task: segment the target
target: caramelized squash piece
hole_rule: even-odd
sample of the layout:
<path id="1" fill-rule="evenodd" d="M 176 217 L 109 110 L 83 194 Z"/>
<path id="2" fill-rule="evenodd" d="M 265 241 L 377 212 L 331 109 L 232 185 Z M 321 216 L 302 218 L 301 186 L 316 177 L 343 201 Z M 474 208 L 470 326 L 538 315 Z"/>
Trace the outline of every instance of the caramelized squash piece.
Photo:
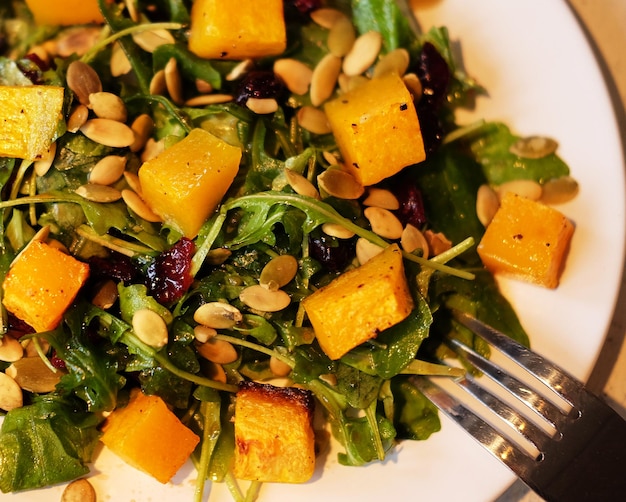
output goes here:
<path id="1" fill-rule="evenodd" d="M 225 59 L 232 60 L 251 59 L 280 54 L 286 49 L 286 32 L 282 0 L 238 0 L 196 0 L 192 5 L 189 44 L 191 52 L 208 59 Z"/>
<path id="2" fill-rule="evenodd" d="M 195 128 L 186 137 L 142 165 L 138 173 L 143 197 L 148 206 L 168 224 L 189 238 L 194 238 L 207 218 L 215 210 L 232 183 L 238 171 L 242 153 L 240 148 L 232 146 L 203 129 Z"/>
<path id="3" fill-rule="evenodd" d="M 126 407 L 115 410 L 107 419 L 104 425 L 101 440 L 109 449 L 130 465 L 152 476 L 162 483 L 167 483 L 174 476 L 187 460 L 201 439 L 183 424 L 160 397 L 153 395 L 148 396 L 139 391 L 131 399 Z"/>
<path id="4" fill-rule="evenodd" d="M 333 360 L 339 359 L 350 350 L 368 340 L 376 337 L 379 332 L 396 324 L 406 318 L 413 309 L 413 300 L 409 290 L 404 270 L 401 251 L 397 245 L 393 244 L 361 266 L 342 274 L 326 286 L 321 288 L 303 300 L 303 306 L 312 324 L 317 339 L 323 351 Z"/>
<path id="5" fill-rule="evenodd" d="M 495 274 L 501 274 L 549 288 L 556 288 L 574 230 L 572 222 L 556 209 L 510 192 L 503 197 L 501 205 L 486 230 L 477 250 L 485 267 Z"/>
<path id="6" fill-rule="evenodd" d="M 412 97 L 402 79 L 396 73 L 375 78 L 325 104 L 325 110 L 329 123 L 346 166 L 359 181 L 365 186 L 373 185 L 397 173 L 405 167 L 425 161 L 425 151 L 419 121 Z"/>
<path id="7" fill-rule="evenodd" d="M 89 276 L 89 266 L 58 249 L 35 239 L 29 243 L 12 263 L 3 283 L 4 296 L 2 301 L 7 310 L 39 332 L 51 330 L 57 327 L 66 311 Z"/>
<path id="8" fill-rule="evenodd" d="M 99 9 L 97 0 L 26 0 L 26 3 L 32 13 L 36 23 L 39 25 L 55 25 L 70 26 L 78 24 L 99 23 L 103 23 L 104 19 Z"/>
<path id="9" fill-rule="evenodd" d="M 248 382 L 242 384 L 237 394 L 235 413 L 235 450 L 234 473 L 237 478 L 265 482 L 296 483 L 306 482 L 312 477 L 315 467 L 314 431 L 312 426 L 314 403 L 311 393 L 302 389 L 277 387 L 270 385 Z"/>
<path id="10" fill-rule="evenodd" d="M 32 86 L 0 86 L 0 156 L 36 160 L 46 153 L 55 137 L 59 123 L 63 119 L 62 112 L 64 93 L 63 87 L 34 85 Z"/>

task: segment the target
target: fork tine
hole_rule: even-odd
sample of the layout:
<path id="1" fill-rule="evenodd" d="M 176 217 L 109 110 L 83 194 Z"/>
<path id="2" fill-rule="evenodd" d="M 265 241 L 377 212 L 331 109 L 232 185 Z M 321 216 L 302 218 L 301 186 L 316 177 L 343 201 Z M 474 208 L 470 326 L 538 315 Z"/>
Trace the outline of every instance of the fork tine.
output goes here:
<path id="1" fill-rule="evenodd" d="M 453 309 L 452 314 L 456 320 L 497 348 L 504 354 L 542 382 L 574 407 L 578 409 L 580 402 L 580 396 L 583 388 L 582 384 L 562 369 L 509 337 L 467 314 Z"/>
<path id="2" fill-rule="evenodd" d="M 471 378 L 464 378 L 457 381 L 456 383 L 473 396 L 488 407 L 518 433 L 525 438 L 531 443 L 540 451 L 544 448 L 546 444 L 550 439 L 546 432 L 522 415 L 516 410 L 487 391 Z"/>
<path id="3" fill-rule="evenodd" d="M 457 340 L 451 339 L 446 342 L 451 348 L 499 385 L 505 389 L 555 427 L 566 417 L 558 407 L 543 397 L 533 390 L 526 384 L 511 375 L 506 373 L 499 367 L 492 362 L 484 358 Z"/>
<path id="4" fill-rule="evenodd" d="M 535 465 L 535 459 L 514 443 L 505 438 L 498 430 L 471 410 L 460 401 L 443 390 L 426 377 L 420 376 L 414 376 L 410 378 L 413 383 L 437 408 L 467 431 L 470 435 L 487 449 L 493 455 L 508 466 L 511 470 L 519 475 L 524 472 L 528 472 Z"/>

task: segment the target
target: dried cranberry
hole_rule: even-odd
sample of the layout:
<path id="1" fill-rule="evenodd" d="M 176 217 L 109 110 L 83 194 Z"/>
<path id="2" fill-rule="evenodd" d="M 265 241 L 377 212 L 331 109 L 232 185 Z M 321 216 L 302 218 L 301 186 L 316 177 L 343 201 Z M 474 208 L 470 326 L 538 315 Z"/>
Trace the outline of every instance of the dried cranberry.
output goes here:
<path id="1" fill-rule="evenodd" d="M 147 268 L 147 286 L 150 292 L 160 303 L 167 304 L 180 299 L 190 286 L 193 280 L 191 273 L 191 262 L 195 248 L 195 244 L 190 239 L 182 238 L 168 250 L 160 254 Z"/>
<path id="2" fill-rule="evenodd" d="M 402 176 L 396 182 L 392 188 L 400 204 L 400 206 L 396 213 L 403 225 L 410 224 L 420 229 L 427 221 L 424 206 L 422 193 L 416 183 L 407 176 Z"/>
<path id="3" fill-rule="evenodd" d="M 7 334 L 17 339 L 18 339 L 25 335 L 30 334 L 36 332 L 32 327 L 22 320 L 16 317 L 11 313 L 7 313 Z"/>
<path id="4" fill-rule="evenodd" d="M 43 72 L 50 68 L 48 66 L 38 55 L 31 53 L 16 62 L 21 72 L 34 84 L 43 84 Z"/>
<path id="5" fill-rule="evenodd" d="M 321 0 L 286 0 L 284 3 L 284 12 L 286 21 L 290 24 L 296 22 L 303 23 L 309 21 L 309 13 L 323 6 Z"/>
<path id="6" fill-rule="evenodd" d="M 64 360 L 59 357 L 58 356 L 56 351 L 53 351 L 53 352 L 49 360 L 53 367 L 57 368 L 58 369 L 66 369 L 66 365 Z"/>
<path id="7" fill-rule="evenodd" d="M 314 10 L 321 8 L 322 4 L 321 0 L 290 0 L 286 3 L 292 3 L 298 11 L 304 14 L 308 14 Z"/>
<path id="8" fill-rule="evenodd" d="M 355 243 L 351 240 L 339 240 L 326 235 L 321 232 L 309 235 L 309 251 L 311 256 L 322 264 L 327 269 L 333 272 L 337 272 L 343 270 L 350 262 L 353 258 L 355 253 Z"/>
<path id="9" fill-rule="evenodd" d="M 430 105 L 426 102 L 420 101 L 417 105 L 417 112 L 419 119 L 424 147 L 427 158 L 429 156 L 439 149 L 445 134 L 444 128 L 433 106 Z"/>
<path id="10" fill-rule="evenodd" d="M 273 98 L 280 102 L 284 100 L 287 94 L 287 89 L 285 83 L 273 71 L 257 70 L 248 73 L 242 80 L 235 94 L 237 103 L 244 106 L 248 98 Z"/>
<path id="11" fill-rule="evenodd" d="M 426 42 L 423 46 L 419 57 L 419 61 L 417 73 L 423 88 L 423 95 L 421 99 L 425 101 L 437 109 L 446 101 L 451 76 L 448 64 L 438 51 L 433 44 Z"/>
<path id="12" fill-rule="evenodd" d="M 138 268 L 134 264 L 129 257 L 118 253 L 113 253 L 107 258 L 93 257 L 88 260 L 90 267 L 92 279 L 112 279 L 126 283 L 132 282 L 139 274 Z"/>

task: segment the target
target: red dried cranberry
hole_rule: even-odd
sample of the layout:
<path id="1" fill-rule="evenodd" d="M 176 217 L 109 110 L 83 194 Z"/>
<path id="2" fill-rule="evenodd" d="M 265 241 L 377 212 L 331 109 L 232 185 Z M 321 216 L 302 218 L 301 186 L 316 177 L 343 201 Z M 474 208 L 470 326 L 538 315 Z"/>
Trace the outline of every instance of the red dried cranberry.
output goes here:
<path id="1" fill-rule="evenodd" d="M 321 0 L 287 0 L 283 3 L 284 7 L 284 12 L 285 18 L 288 24 L 295 23 L 304 23 L 310 20 L 309 14 L 322 6 Z"/>
<path id="2" fill-rule="evenodd" d="M 339 240 L 326 235 L 321 232 L 309 235 L 309 252 L 311 256 L 322 264 L 328 271 L 337 272 L 343 270 L 350 262 L 353 258 L 355 253 L 355 245 L 353 240 Z"/>
<path id="3" fill-rule="evenodd" d="M 25 56 L 24 58 L 17 61 L 17 65 L 21 72 L 34 84 L 43 84 L 43 71 L 47 70 L 48 66 L 37 54 L 32 53 Z"/>
<path id="4" fill-rule="evenodd" d="M 137 268 L 133 263 L 129 257 L 118 253 L 113 253 L 107 258 L 93 257 L 88 260 L 90 267 L 92 279 L 113 279 L 118 281 L 122 281 L 127 284 L 131 282 L 137 277 L 139 272 Z"/>
<path id="5" fill-rule="evenodd" d="M 57 368 L 58 369 L 66 369 L 66 365 L 64 360 L 59 357 L 58 356 L 56 351 L 53 351 L 53 352 L 49 360 L 53 367 Z"/>
<path id="6" fill-rule="evenodd" d="M 168 250 L 160 254 L 147 268 L 147 287 L 156 300 L 163 304 L 168 304 L 181 298 L 191 285 L 193 278 L 191 275 L 191 262 L 195 248 L 195 244 L 190 239 L 182 238 Z"/>
<path id="7" fill-rule="evenodd" d="M 423 88 L 423 95 L 421 100 L 424 100 L 435 108 L 439 108 L 447 99 L 447 94 L 451 76 L 448 64 L 432 43 L 426 42 L 423 46 L 419 57 L 419 61 L 417 73 Z"/>
<path id="8" fill-rule="evenodd" d="M 242 80 L 235 94 L 237 103 L 244 106 L 248 98 L 273 98 L 280 102 L 284 100 L 286 96 L 287 90 L 286 86 L 282 79 L 273 72 L 264 70 L 256 70 L 248 73 Z"/>
<path id="9" fill-rule="evenodd" d="M 405 176 L 401 176 L 397 181 L 392 189 L 396 196 L 400 204 L 399 208 L 396 212 L 397 216 L 404 225 L 410 224 L 420 229 L 427 221 L 424 206 L 422 193 L 414 181 Z"/>
<path id="10" fill-rule="evenodd" d="M 18 339 L 25 335 L 30 334 L 36 331 L 28 324 L 11 313 L 8 313 L 7 316 L 7 334 L 17 339 Z"/>

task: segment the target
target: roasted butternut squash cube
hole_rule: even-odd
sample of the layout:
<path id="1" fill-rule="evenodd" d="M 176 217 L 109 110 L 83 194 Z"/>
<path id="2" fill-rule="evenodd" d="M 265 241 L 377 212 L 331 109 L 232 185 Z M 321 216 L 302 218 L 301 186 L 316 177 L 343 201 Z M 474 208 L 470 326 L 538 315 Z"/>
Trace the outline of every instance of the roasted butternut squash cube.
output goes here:
<path id="1" fill-rule="evenodd" d="M 228 0 L 196 0 L 192 5 L 189 44 L 189 49 L 198 56 L 210 59 L 225 59 L 230 60 L 251 59 L 281 54 L 286 49 L 286 32 L 282 0 L 242 0 L 238 1 Z"/>
<path id="2" fill-rule="evenodd" d="M 36 160 L 46 153 L 55 136 L 59 122 L 63 119 L 62 112 L 64 91 L 62 87 L 52 86 L 35 85 L 31 86 L 0 86 L 0 156 L 18 158 L 30 160 Z"/>
<path id="3" fill-rule="evenodd" d="M 559 211 L 547 205 L 508 192 L 502 199 L 500 207 L 486 230 L 477 250 L 485 267 L 495 274 L 502 274 L 553 289 L 558 286 L 560 275 L 574 230 L 572 222 Z"/>
<path id="4" fill-rule="evenodd" d="M 97 0 L 26 0 L 26 3 L 32 13 L 36 23 L 39 25 L 57 25 L 70 26 L 78 24 L 99 23 L 105 22 L 99 9 Z"/>
<path id="5" fill-rule="evenodd" d="M 317 339 L 323 351 L 333 360 L 339 359 L 351 349 L 377 336 L 379 332 L 396 324 L 406 318 L 413 309 L 413 300 L 407 283 L 400 248 L 394 243 L 364 264 L 341 275 L 303 300 L 303 306 L 313 327 Z"/>
<path id="6" fill-rule="evenodd" d="M 364 186 L 373 185 L 395 174 L 410 165 L 416 164 L 426 159 L 420 125 L 412 97 L 402 79 L 396 74 L 391 74 L 375 78 L 326 103 L 325 110 L 329 123 L 346 166 Z"/>
<path id="7" fill-rule="evenodd" d="M 66 311 L 89 276 L 89 266 L 60 250 L 41 241 L 34 240 L 27 245 L 12 263 L 3 283 L 4 296 L 2 301 L 7 310 L 39 332 L 48 331 L 57 327 Z"/>
<path id="8" fill-rule="evenodd" d="M 126 407 L 115 410 L 107 419 L 102 429 L 101 441 L 113 452 L 133 467 L 150 475 L 162 483 L 167 483 L 186 462 L 200 440 L 199 436 L 183 424 L 160 397 L 153 395 L 148 395 L 138 392 L 131 399 Z"/>
<path id="9" fill-rule="evenodd" d="M 236 478 L 264 482 L 299 483 L 307 481 L 312 477 L 315 467 L 315 452 L 313 422 L 314 401 L 310 392 L 295 388 L 285 388 L 250 382 L 242 383 L 236 398 L 234 426 L 235 430 L 235 449 L 234 472 Z"/>
<path id="10" fill-rule="evenodd" d="M 138 172 L 143 198 L 147 205 L 168 224 L 189 238 L 194 238 L 204 222 L 217 207 L 232 183 L 238 171 L 242 154 L 240 148 L 232 146 L 202 129 L 196 128 L 191 131 L 187 137 L 163 151 L 159 155 L 143 164 Z"/>

